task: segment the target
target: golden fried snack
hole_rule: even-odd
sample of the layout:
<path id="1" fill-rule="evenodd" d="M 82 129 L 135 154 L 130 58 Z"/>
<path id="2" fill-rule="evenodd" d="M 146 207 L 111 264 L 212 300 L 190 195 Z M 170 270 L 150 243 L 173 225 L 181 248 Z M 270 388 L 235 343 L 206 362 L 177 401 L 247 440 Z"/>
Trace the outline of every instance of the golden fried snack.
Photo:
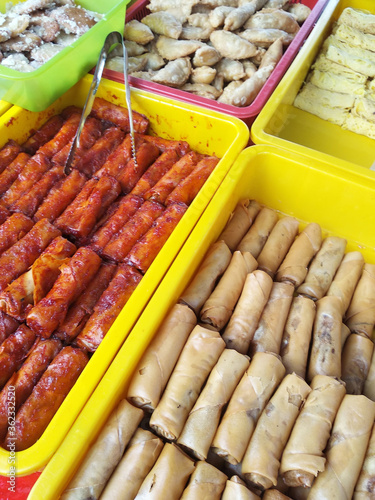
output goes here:
<path id="1" fill-rule="evenodd" d="M 224 500 L 260 500 L 260 496 L 259 496 L 249 489 L 248 488 L 245 482 L 241 480 L 239 476 L 233 475 L 226 483 L 221 499 Z"/>
<path id="2" fill-rule="evenodd" d="M 374 347 L 373 341 L 363 334 L 351 333 L 345 343 L 342 352 L 342 372 L 341 377 L 346 385 L 346 392 L 349 394 L 362 394 L 364 385 L 370 368 Z"/>
<path id="3" fill-rule="evenodd" d="M 375 265 L 373 264 L 365 263 L 361 276 L 354 291 L 350 304 L 345 316 L 345 322 L 352 332 L 363 333 L 371 339 L 375 322 L 375 289 L 374 285 L 375 279 Z"/>
<path id="4" fill-rule="evenodd" d="M 239 247 L 239 244 L 252 225 L 258 214 L 261 208 L 258 202 L 254 200 L 243 199 L 238 202 L 236 206 L 218 239 L 223 239 L 232 252 L 237 249 L 243 252 L 248 250 Z"/>
<path id="5" fill-rule="evenodd" d="M 375 450 L 375 427 L 373 427 L 370 438 L 369 443 L 364 460 L 358 479 L 356 483 L 353 498 L 355 500 L 368 500 L 374 495 L 375 491 L 375 466 L 374 460 Z"/>
<path id="6" fill-rule="evenodd" d="M 181 496 L 181 500 L 203 500 L 208 497 L 212 500 L 220 500 L 228 477 L 222 472 L 212 465 L 204 461 L 198 461 L 193 472 L 190 477 L 189 482 Z"/>
<path id="7" fill-rule="evenodd" d="M 257 259 L 278 219 L 276 211 L 267 207 L 262 207 L 250 228 L 239 243 L 236 249 L 242 252 L 249 252 Z"/>

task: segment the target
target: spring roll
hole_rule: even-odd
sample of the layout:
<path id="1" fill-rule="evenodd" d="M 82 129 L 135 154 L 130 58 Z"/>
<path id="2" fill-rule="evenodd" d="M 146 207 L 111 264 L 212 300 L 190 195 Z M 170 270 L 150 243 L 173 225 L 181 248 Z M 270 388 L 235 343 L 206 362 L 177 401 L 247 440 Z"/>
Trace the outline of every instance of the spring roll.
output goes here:
<path id="1" fill-rule="evenodd" d="M 226 270 L 231 260 L 232 256 L 230 249 L 223 240 L 219 240 L 211 245 L 193 278 L 180 297 L 179 301 L 184 304 L 188 305 L 195 313 L 198 317 L 201 308 L 212 292 L 218 279 Z"/>
<path id="2" fill-rule="evenodd" d="M 75 245 L 61 236 L 57 236 L 34 262 L 29 270 L 10 283 L 0 295 L 0 309 L 19 321 L 24 321 L 28 313 L 34 305 L 38 303 L 51 289 L 60 272 L 60 267 L 67 262 L 68 258 L 72 256 L 76 249 Z"/>
<path id="3" fill-rule="evenodd" d="M 62 346 L 59 340 L 55 339 L 49 339 L 35 343 L 30 353 L 18 371 L 14 373 L 0 393 L 0 441 L 3 441 L 8 431 L 8 408 L 10 401 L 8 397 L 8 393 L 12 393 L 14 409 L 15 413 L 30 395 L 34 387 L 50 363 L 60 350 Z"/>
<path id="4" fill-rule="evenodd" d="M 250 344 L 250 355 L 253 356 L 255 352 L 261 351 L 266 352 L 273 352 L 279 355 L 284 328 L 293 298 L 294 287 L 291 283 L 283 282 L 274 282 L 267 302 L 260 317 L 259 323 Z"/>
<path id="5" fill-rule="evenodd" d="M 195 466 L 193 460 L 184 453 L 180 448 L 175 445 L 170 443 L 166 443 L 163 448 L 155 464 L 143 482 L 135 498 L 137 500 L 163 500 L 167 498 L 170 500 L 177 500 L 181 498 L 185 485 Z"/>
<path id="6" fill-rule="evenodd" d="M 239 476 L 234 475 L 228 480 L 226 482 L 225 488 L 222 495 L 221 500 L 260 500 L 260 496 L 259 496 L 248 488 L 245 482 L 238 477 Z"/>
<path id="7" fill-rule="evenodd" d="M 341 328 L 341 346 L 343 350 L 343 348 L 347 339 L 351 333 L 350 329 L 344 324 L 346 323 L 342 323 Z"/>
<path id="8" fill-rule="evenodd" d="M 262 207 L 250 228 L 238 244 L 237 249 L 243 252 L 249 252 L 256 258 L 258 257 L 273 228 L 278 220 L 278 216 L 275 211 L 267 207 Z"/>
<path id="9" fill-rule="evenodd" d="M 0 172 L 4 172 L 3 171 L 16 157 L 21 151 L 21 148 L 19 144 L 15 141 L 11 139 L 0 149 Z"/>
<path id="10" fill-rule="evenodd" d="M 73 170 L 68 176 L 63 178 L 55 184 L 39 207 L 34 215 L 34 219 L 38 221 L 44 218 L 51 222 L 58 218 L 79 193 L 86 181 L 86 177 L 81 173 L 76 170 Z"/>
<path id="11" fill-rule="evenodd" d="M 352 333 L 346 341 L 342 353 L 342 358 L 341 362 L 342 366 L 342 371 L 341 378 L 346 384 L 346 393 L 357 395 L 362 394 L 365 381 L 367 377 L 370 368 L 374 347 L 374 342 L 365 335 Z"/>
<path id="12" fill-rule="evenodd" d="M 19 322 L 2 311 L 0 311 L 0 344 L 12 333 L 16 331 L 19 325 Z"/>
<path id="13" fill-rule="evenodd" d="M 0 225 L 4 223 L 7 219 L 8 218 L 10 217 L 10 213 L 9 212 L 6 208 L 1 205 L 0 206 Z"/>
<path id="14" fill-rule="evenodd" d="M 168 205 L 161 215 L 156 219 L 150 228 L 133 247 L 127 255 L 124 261 L 134 266 L 142 272 L 145 273 L 149 268 L 156 257 L 182 218 L 188 207 L 184 204 L 175 204 Z"/>
<path id="15" fill-rule="evenodd" d="M 314 500 L 348 499 L 352 497 L 356 483 L 362 467 L 374 422 L 375 412 L 375 403 L 362 395 L 345 395 L 337 413 L 326 450 L 326 466 L 324 471 L 319 473 L 311 488 L 308 498 Z"/>
<path id="16" fill-rule="evenodd" d="M 243 288 L 247 274 L 253 272 L 257 267 L 257 263 L 250 253 L 244 255 L 239 251 L 234 251 L 230 262 L 225 272 L 211 294 L 202 307 L 200 313 L 200 320 L 204 323 L 210 324 L 219 331 L 226 325 L 229 320 Z"/>
<path id="17" fill-rule="evenodd" d="M 38 149 L 37 153 L 42 155 L 49 159 L 50 159 L 57 153 L 67 144 L 73 139 L 78 127 L 81 117 L 81 113 L 73 111 L 66 119 L 58 131 L 50 140 L 46 142 Z"/>
<path id="18" fill-rule="evenodd" d="M 252 339 L 257 327 L 262 313 L 271 292 L 273 282 L 271 277 L 263 271 L 259 270 L 253 272 L 248 274 L 241 294 L 236 306 L 222 336 L 228 348 L 232 348 L 243 354 L 247 353 Z"/>
<path id="19" fill-rule="evenodd" d="M 161 153 L 165 152 L 171 149 L 176 150 L 179 156 L 183 156 L 190 151 L 190 147 L 187 141 L 179 140 L 181 141 L 176 140 L 166 139 L 161 137 L 148 134 L 140 134 L 145 141 L 150 142 L 158 147 Z"/>
<path id="20" fill-rule="evenodd" d="M 375 264 L 365 263 L 361 276 L 354 291 L 353 296 L 346 314 L 345 322 L 352 332 L 363 333 L 372 339 L 373 330 L 375 322 Z"/>
<path id="21" fill-rule="evenodd" d="M 243 199 L 239 201 L 230 217 L 219 238 L 220 239 L 224 240 L 232 252 L 237 249 L 240 242 L 249 229 L 251 227 L 261 208 L 258 202 L 254 200 Z M 244 252 L 249 250 L 240 250 Z"/>
<path id="22" fill-rule="evenodd" d="M 315 300 L 322 298 L 328 290 L 333 280 L 335 274 L 344 256 L 347 241 L 341 237 L 329 236 L 323 240 L 321 247 L 310 264 L 308 272 L 304 282 L 297 288 L 297 292 Z"/>
<path id="23" fill-rule="evenodd" d="M 286 215 L 277 221 L 262 249 L 257 259 L 258 261 L 258 268 L 268 273 L 273 278 L 276 272 L 287 253 L 297 234 L 299 223 L 295 218 Z"/>
<path id="24" fill-rule="evenodd" d="M 9 165 L 7 165 L 0 175 L 0 195 L 3 195 L 10 187 L 25 167 L 27 163 L 30 158 L 29 154 L 21 152 L 16 157 Z"/>
<path id="25" fill-rule="evenodd" d="M 2 343 L 0 346 L 0 388 L 3 388 L 6 383 L 13 374 L 13 373 L 19 369 L 22 363 L 27 356 L 36 339 L 34 332 L 29 329 L 25 324 L 21 324 L 14 333 L 10 334 Z"/>
<path id="26" fill-rule="evenodd" d="M 203 461 L 197 462 L 188 484 L 180 498 L 183 500 L 197 500 L 209 498 L 212 500 L 221 500 L 221 495 L 226 485 L 227 477 L 224 473 L 208 463 Z"/>
<path id="27" fill-rule="evenodd" d="M 205 381 L 226 345 L 217 331 L 208 330 L 197 325 L 190 334 L 167 384 L 163 394 L 150 419 L 150 426 L 157 434 L 171 441 L 175 440 L 179 437 L 190 412 L 199 395 Z"/>
<path id="28" fill-rule="evenodd" d="M 86 288 L 99 269 L 101 262 L 100 257 L 93 251 L 85 247 L 80 247 L 74 254 L 61 268 L 59 275 L 48 294 L 33 307 L 27 315 L 26 322 L 31 329 L 43 338 L 47 338 L 51 336 L 52 332 L 61 324 L 65 317 L 70 306 Z"/>
<path id="29" fill-rule="evenodd" d="M 79 346 L 94 353 L 119 314 L 142 279 L 142 275 L 134 268 L 120 263 L 114 276 L 94 307 L 93 313 L 86 323 L 82 331 L 78 336 L 76 341 Z"/>
<path id="30" fill-rule="evenodd" d="M 361 470 L 357 481 L 355 487 L 353 498 L 353 500 L 370 500 L 374 497 L 375 491 L 375 459 L 374 461 L 375 453 L 375 425 L 372 430 L 369 443 Z"/>
<path id="31" fill-rule="evenodd" d="M 99 498 L 113 472 L 119 463 L 123 455 L 125 449 L 135 432 L 143 417 L 143 411 L 133 406 L 125 400 L 121 400 L 106 422 L 103 426 L 95 440 L 92 444 L 73 478 L 61 496 L 61 500 L 71 500 L 87 498 L 94 499 Z"/>
<path id="32" fill-rule="evenodd" d="M 240 463 L 245 452 L 260 415 L 274 391 L 284 377 L 285 369 L 278 356 L 271 353 L 257 352 L 252 359 L 249 367 L 234 391 L 212 442 L 212 451 L 233 465 Z"/>
<path id="33" fill-rule="evenodd" d="M 295 373 L 305 379 L 310 344 L 313 326 L 316 310 L 316 305 L 314 301 L 306 297 L 299 296 L 293 298 L 289 313 L 285 325 L 281 343 L 280 354 L 283 363 L 287 373 Z"/>
<path id="34" fill-rule="evenodd" d="M 266 491 L 265 492 L 262 498 L 264 500 L 292 500 L 292 497 L 290 497 L 284 494 L 278 490 L 273 488 Z"/>
<path id="35" fill-rule="evenodd" d="M 98 97 L 96 97 L 91 111 L 91 115 L 99 119 L 112 122 L 126 132 L 130 132 L 129 115 L 127 109 Z M 145 116 L 137 112 L 132 111 L 133 119 L 134 131 L 140 133 L 145 133 L 148 127 L 149 121 Z"/>
<path id="36" fill-rule="evenodd" d="M 324 375 L 316 375 L 311 382 L 311 391 L 296 421 L 291 434 L 283 452 L 280 469 L 280 473 L 285 484 L 290 487 L 295 487 L 299 486 L 310 487 L 318 473 L 324 470 L 326 460 L 324 456 L 324 451 L 331 433 L 332 426 L 341 402 L 345 395 L 345 385 L 341 380 Z"/>
<path id="37" fill-rule="evenodd" d="M 342 306 L 342 316 L 344 317 L 351 301 L 355 288 L 361 276 L 364 264 L 364 258 L 360 251 L 353 251 L 345 254 L 329 288 L 326 295 L 335 295 L 341 298 Z"/>
<path id="38" fill-rule="evenodd" d="M 340 378 L 341 376 L 341 302 L 339 298 L 335 296 L 326 296 L 316 302 L 317 306 L 312 335 L 312 343 L 307 375 L 307 380 L 311 381 L 315 375 L 320 374 Z"/>
<path id="39" fill-rule="evenodd" d="M 137 493 L 143 481 L 154 465 L 159 456 L 164 444 L 162 440 L 150 432 L 139 427 L 135 432 L 129 443 L 121 460 L 114 471 L 105 487 L 103 492 L 100 497 L 100 500 L 133 500 Z"/>
<path id="40" fill-rule="evenodd" d="M 222 410 L 229 400 L 240 379 L 249 365 L 249 358 L 231 349 L 224 349 L 216 364 L 213 368 L 203 389 L 189 414 L 181 433 L 177 441 L 178 444 L 191 455 L 200 460 L 206 459 L 221 416 Z"/>
<path id="41" fill-rule="evenodd" d="M 320 248 L 322 239 L 321 226 L 316 223 L 310 223 L 300 232 L 291 246 L 285 258 L 277 271 L 275 278 L 276 281 L 284 281 L 292 283 L 294 287 L 298 287 L 304 280 L 307 274 L 308 265 Z"/>
<path id="42" fill-rule="evenodd" d="M 33 263 L 54 238 L 61 235 L 60 231 L 47 221 L 47 219 L 42 219 L 33 226 L 26 234 L 3 253 L 0 258 L 0 291 L 4 290 L 8 284 L 26 271 Z"/>
<path id="43" fill-rule="evenodd" d="M 31 155 L 35 154 L 39 148 L 49 141 L 55 136 L 62 126 L 64 122 L 64 118 L 60 115 L 55 115 L 50 118 L 33 134 L 22 144 L 22 149 Z"/>
<path id="44" fill-rule="evenodd" d="M 23 214 L 14 213 L 7 218 L 0 227 L 0 255 L 7 250 L 25 235 L 34 225 L 32 220 L 28 217 Z"/>
<path id="45" fill-rule="evenodd" d="M 102 254 L 104 257 L 115 262 L 123 262 L 125 258 L 136 243 L 150 228 L 155 220 L 163 213 L 164 207 L 158 203 L 149 201 L 145 201 L 136 211 L 132 217 L 125 223 L 118 233 L 114 235 L 104 247 Z"/>
<path id="46" fill-rule="evenodd" d="M 242 471 L 245 475 L 248 484 L 263 491 L 277 484 L 281 456 L 299 412 L 311 390 L 308 384 L 300 377 L 294 374 L 288 374 L 284 378 L 276 391 L 262 412 L 245 453 L 242 464 Z"/>
<path id="47" fill-rule="evenodd" d="M 167 384 L 169 378 L 191 331 L 196 325 L 197 319 L 194 313 L 188 306 L 180 304 L 175 304 L 172 308 L 160 326 L 154 337 L 138 364 L 130 383 L 127 394 L 127 398 L 132 404 L 145 410 L 151 412 L 155 409 Z"/>

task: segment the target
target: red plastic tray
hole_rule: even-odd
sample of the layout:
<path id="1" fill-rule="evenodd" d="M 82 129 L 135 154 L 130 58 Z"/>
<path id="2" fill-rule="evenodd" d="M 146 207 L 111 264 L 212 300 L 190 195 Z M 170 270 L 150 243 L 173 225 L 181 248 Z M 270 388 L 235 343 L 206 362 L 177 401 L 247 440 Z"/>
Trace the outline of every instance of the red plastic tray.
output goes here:
<path id="1" fill-rule="evenodd" d="M 301 3 L 310 7 L 312 11 L 291 43 L 271 75 L 251 105 L 241 108 L 230 105 L 219 103 L 210 99 L 197 96 L 191 93 L 184 91 L 130 76 L 129 81 L 132 86 L 144 90 L 153 92 L 168 97 L 198 105 L 234 116 L 240 118 L 250 127 L 292 62 L 316 23 L 329 0 L 292 0 L 292 3 Z M 139 0 L 126 10 L 126 22 L 135 19 L 140 20 L 151 12 L 146 8 L 150 0 Z M 103 77 L 112 80 L 123 83 L 123 74 L 106 68 L 103 73 Z"/>

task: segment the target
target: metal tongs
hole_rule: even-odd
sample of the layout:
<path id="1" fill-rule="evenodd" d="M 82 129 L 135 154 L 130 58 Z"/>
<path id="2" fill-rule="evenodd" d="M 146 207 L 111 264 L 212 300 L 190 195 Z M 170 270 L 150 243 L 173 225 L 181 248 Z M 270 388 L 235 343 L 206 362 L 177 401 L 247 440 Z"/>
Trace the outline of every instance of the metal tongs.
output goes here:
<path id="1" fill-rule="evenodd" d="M 98 89 L 104 68 L 106 60 L 110 52 L 118 45 L 122 45 L 123 53 L 123 67 L 125 90 L 125 96 L 129 117 L 132 155 L 136 168 L 137 166 L 134 133 L 133 115 L 132 114 L 130 94 L 130 88 L 128 80 L 128 56 L 123 37 L 120 32 L 114 31 L 107 35 L 96 66 L 93 78 L 80 120 L 63 172 L 67 175 L 71 172 L 71 165 L 76 151 L 80 144 L 80 136 L 87 117 L 90 113 L 92 108 L 96 93 Z"/>

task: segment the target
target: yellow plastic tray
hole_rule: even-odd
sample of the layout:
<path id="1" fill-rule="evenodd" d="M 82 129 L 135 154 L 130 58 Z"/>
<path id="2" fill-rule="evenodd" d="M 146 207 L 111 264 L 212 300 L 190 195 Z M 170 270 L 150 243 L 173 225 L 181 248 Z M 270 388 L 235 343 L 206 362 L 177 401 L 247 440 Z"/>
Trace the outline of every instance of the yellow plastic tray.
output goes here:
<path id="1" fill-rule="evenodd" d="M 375 174 L 370 168 L 375 161 L 375 140 L 354 133 L 299 109 L 293 106 L 293 102 L 325 38 L 330 34 L 333 24 L 338 18 L 343 10 L 348 7 L 362 9 L 375 13 L 375 0 L 330 0 L 313 30 L 296 58 L 280 83 L 254 122 L 250 131 L 252 141 L 257 144 L 271 144 L 327 161 L 333 162 L 346 170 L 355 170 L 359 168 L 363 175 L 374 178 Z"/>
<path id="2" fill-rule="evenodd" d="M 132 90 L 131 95 L 133 109 L 146 115 L 150 122 L 150 132 L 162 137 L 188 141 L 191 147 L 198 152 L 217 155 L 221 159 L 214 171 L 197 196 L 153 263 L 77 381 L 41 438 L 31 447 L 16 454 L 17 474 L 24 475 L 41 469 L 57 449 L 80 411 L 93 391 L 178 252 L 234 161 L 246 145 L 249 137 L 248 128 L 241 120 L 138 90 Z M 0 119 L 0 146 L 11 138 L 22 142 L 30 135 L 30 131 L 38 128 L 51 116 L 59 112 L 68 105 L 83 106 L 92 80 L 92 75 L 87 75 L 45 111 L 36 114 L 13 105 Z M 117 104 L 125 105 L 124 85 L 102 79 L 97 95 Z M 8 460 L 9 452 L 0 448 L 0 475 L 7 475 L 9 468 Z"/>
<path id="3" fill-rule="evenodd" d="M 0 115 L 4 114 L 7 110 L 11 108 L 12 104 L 6 101 L 2 100 L 0 100 Z"/>
<path id="4" fill-rule="evenodd" d="M 301 220 L 301 227 L 309 222 L 320 223 L 324 234 L 334 234 L 348 239 L 347 250 L 361 250 L 368 262 L 375 263 L 375 235 L 372 229 L 375 225 L 375 182 L 370 182 L 355 174 L 343 176 L 338 168 L 272 146 L 264 145 L 246 148 L 240 155 L 216 193 L 156 291 L 110 367 L 59 449 L 49 463 L 32 489 L 28 500 L 56 500 L 72 478 L 90 445 L 94 440 L 112 410 L 125 395 L 132 374 L 142 354 L 169 310 L 176 302 L 198 267 L 211 243 L 216 241 L 238 201 L 244 198 L 253 198 L 283 214 L 291 215 Z"/>

